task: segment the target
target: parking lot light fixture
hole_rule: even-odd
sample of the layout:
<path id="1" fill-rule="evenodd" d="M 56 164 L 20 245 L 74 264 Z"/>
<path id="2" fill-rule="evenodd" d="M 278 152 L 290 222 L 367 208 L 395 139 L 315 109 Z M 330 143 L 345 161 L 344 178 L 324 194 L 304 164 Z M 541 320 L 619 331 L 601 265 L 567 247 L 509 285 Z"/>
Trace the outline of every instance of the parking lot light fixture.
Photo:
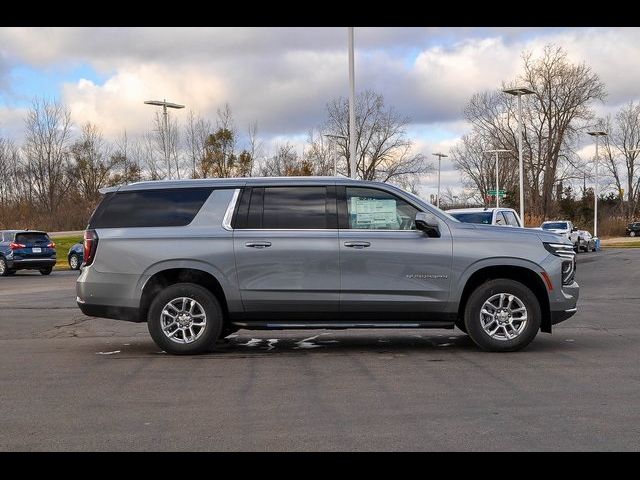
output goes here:
<path id="1" fill-rule="evenodd" d="M 607 136 L 607 133 L 604 131 L 590 131 L 586 133 L 591 136 L 595 137 L 595 176 L 594 199 L 594 232 L 593 236 L 597 238 L 598 204 L 599 186 L 598 167 L 599 163 L 598 152 L 598 138 L 602 136 Z"/>
<path id="2" fill-rule="evenodd" d="M 502 91 L 508 94 L 517 96 L 518 100 L 518 145 L 519 167 L 519 189 L 520 215 L 521 221 L 524 222 L 524 169 L 523 164 L 522 143 L 523 139 L 522 130 L 522 101 L 521 99 L 522 95 L 534 94 L 536 92 L 526 87 L 515 87 L 517 88 L 505 89 Z"/>
<path id="3" fill-rule="evenodd" d="M 436 204 L 437 208 L 440 208 L 440 202 L 441 180 L 441 159 L 444 158 L 448 157 L 448 155 L 441 153 L 433 153 L 433 155 L 438 157 L 438 172 L 437 193 Z"/>
<path id="4" fill-rule="evenodd" d="M 152 100 L 144 101 L 144 104 L 163 107 L 164 133 L 162 138 L 166 164 L 167 164 L 167 177 L 170 178 L 171 170 L 169 157 L 167 140 L 166 138 L 168 134 L 168 115 L 167 108 L 180 109 L 185 108 L 185 106 L 179 104 L 168 102 L 167 103 L 166 99 L 162 101 L 156 100 Z"/>
<path id="5" fill-rule="evenodd" d="M 324 136 L 332 139 L 332 150 L 334 166 L 334 176 L 337 176 L 337 151 L 336 147 L 337 139 L 349 140 L 347 139 L 349 138 L 343 135 L 331 134 L 324 134 Z"/>

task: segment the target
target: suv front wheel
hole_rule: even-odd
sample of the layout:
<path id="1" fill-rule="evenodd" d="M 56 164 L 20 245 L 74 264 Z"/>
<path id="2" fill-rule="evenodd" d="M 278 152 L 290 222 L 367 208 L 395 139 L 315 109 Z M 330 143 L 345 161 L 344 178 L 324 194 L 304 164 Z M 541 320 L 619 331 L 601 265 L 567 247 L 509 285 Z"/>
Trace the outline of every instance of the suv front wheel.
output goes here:
<path id="1" fill-rule="evenodd" d="M 190 283 L 178 283 L 170 286 L 161 291 L 151 303 L 148 314 L 148 329 L 153 339 L 158 346 L 168 353 L 175 354 L 198 354 L 208 351 L 220 336 L 223 325 L 223 312 L 217 299 L 210 291 L 199 285 Z"/>
<path id="2" fill-rule="evenodd" d="M 508 279 L 494 279 L 486 282 L 477 287 L 470 296 L 466 305 L 465 314 L 465 324 L 468 334 L 479 347 L 488 351 L 502 352 L 518 350 L 528 345 L 536 335 L 540 327 L 541 321 L 541 308 L 538 300 L 532 291 L 522 283 Z"/>

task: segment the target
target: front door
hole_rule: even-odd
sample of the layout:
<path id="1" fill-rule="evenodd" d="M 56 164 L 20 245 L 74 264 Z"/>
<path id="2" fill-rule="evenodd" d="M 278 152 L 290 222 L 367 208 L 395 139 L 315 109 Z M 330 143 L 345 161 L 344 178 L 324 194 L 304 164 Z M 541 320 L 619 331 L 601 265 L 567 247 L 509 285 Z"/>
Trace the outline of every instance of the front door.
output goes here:
<path id="1" fill-rule="evenodd" d="M 234 248 L 240 293 L 245 312 L 251 315 L 267 317 L 267 312 L 288 314 L 306 313 L 327 314 L 336 313 L 339 309 L 339 287 L 338 236 L 335 191 L 335 186 L 302 185 L 298 186 L 270 186 L 249 188 L 242 194 L 234 228 Z"/>
<path id="2" fill-rule="evenodd" d="M 447 225 L 442 221 L 440 238 L 432 238 L 416 228 L 414 221 L 418 208 L 407 201 L 384 189 L 358 187 L 338 187 L 338 199 L 341 225 L 339 236 L 341 271 L 341 310 L 346 317 L 351 311 L 359 317 L 383 320 L 418 319 L 429 320 L 429 314 L 443 309 L 449 297 L 452 256 L 452 241 Z"/>

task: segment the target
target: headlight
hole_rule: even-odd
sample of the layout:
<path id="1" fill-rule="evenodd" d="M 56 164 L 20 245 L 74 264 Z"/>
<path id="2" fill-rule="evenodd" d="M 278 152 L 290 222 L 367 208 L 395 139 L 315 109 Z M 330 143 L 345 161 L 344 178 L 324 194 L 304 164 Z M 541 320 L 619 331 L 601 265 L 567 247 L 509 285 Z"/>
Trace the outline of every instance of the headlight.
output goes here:
<path id="1" fill-rule="evenodd" d="M 562 261 L 562 285 L 570 285 L 574 281 L 576 263 L 575 258 L 572 260 Z"/>
<path id="2" fill-rule="evenodd" d="M 543 242 L 544 248 L 552 254 L 559 257 L 571 259 L 573 260 L 575 257 L 575 253 L 573 249 L 573 245 L 567 244 L 553 243 L 549 243 Z"/>

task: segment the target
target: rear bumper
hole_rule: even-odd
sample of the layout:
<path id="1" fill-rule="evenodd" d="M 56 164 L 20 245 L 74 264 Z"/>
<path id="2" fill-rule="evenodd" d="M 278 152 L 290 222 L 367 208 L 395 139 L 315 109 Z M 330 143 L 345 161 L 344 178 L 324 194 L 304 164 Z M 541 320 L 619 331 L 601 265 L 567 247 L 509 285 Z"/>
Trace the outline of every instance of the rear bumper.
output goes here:
<path id="1" fill-rule="evenodd" d="M 577 307 L 575 307 L 570 309 L 561 311 L 551 311 L 551 324 L 554 325 L 564 321 L 571 317 L 577 313 Z"/>
<path id="2" fill-rule="evenodd" d="M 21 259 L 8 260 L 7 263 L 8 268 L 17 270 L 24 269 L 37 269 L 53 267 L 56 263 L 56 258 L 47 258 L 25 259 L 23 258 Z"/>
<path id="3" fill-rule="evenodd" d="M 83 302 L 78 297 L 77 304 L 80 309 L 85 315 L 94 317 L 105 318 L 120 320 L 139 323 L 143 321 L 139 316 L 139 309 L 130 307 L 116 307 L 112 306 L 88 304 Z"/>

